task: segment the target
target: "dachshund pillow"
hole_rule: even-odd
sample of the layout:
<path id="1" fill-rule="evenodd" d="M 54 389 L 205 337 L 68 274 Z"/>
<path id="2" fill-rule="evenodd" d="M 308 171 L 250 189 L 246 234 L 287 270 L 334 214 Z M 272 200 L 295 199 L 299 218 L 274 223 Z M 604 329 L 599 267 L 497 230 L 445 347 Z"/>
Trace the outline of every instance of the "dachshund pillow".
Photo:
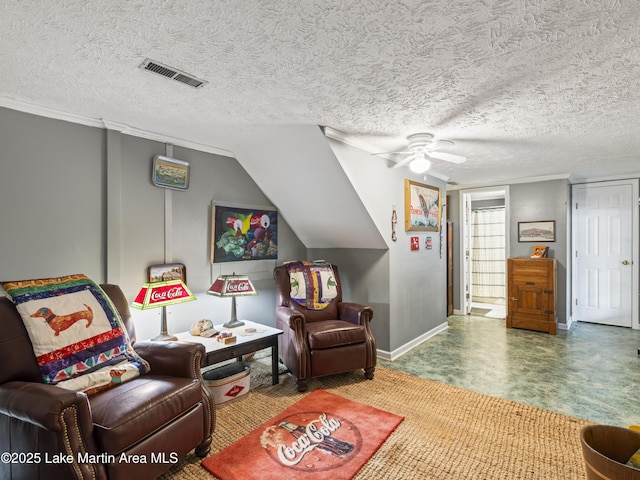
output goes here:
<path id="1" fill-rule="evenodd" d="M 63 277 L 7 282 L 1 284 L 11 297 L 22 318 L 31 341 L 44 383 L 55 384 L 61 387 L 90 394 L 115 385 L 149 371 L 149 364 L 135 353 L 125 327 L 115 307 L 102 289 L 85 275 L 77 274 Z"/>

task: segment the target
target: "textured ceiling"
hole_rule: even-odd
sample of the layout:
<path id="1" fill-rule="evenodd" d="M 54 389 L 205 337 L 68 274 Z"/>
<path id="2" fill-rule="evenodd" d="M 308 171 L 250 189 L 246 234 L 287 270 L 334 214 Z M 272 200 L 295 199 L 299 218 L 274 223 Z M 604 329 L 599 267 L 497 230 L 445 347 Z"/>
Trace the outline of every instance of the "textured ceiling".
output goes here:
<path id="1" fill-rule="evenodd" d="M 494 183 L 522 177 L 570 174 L 578 178 L 640 173 L 640 3 L 635 0 L 495 0 L 303 1 L 215 0 L 150 1 L 24 0 L 0 4 L 0 99 L 45 107 L 92 118 L 108 120 L 194 142 L 225 148 L 225 134 L 238 124 L 315 124 L 328 126 L 382 151 L 404 149 L 407 134 L 425 131 L 455 142 L 447 151 L 468 157 L 466 165 L 454 165 L 434 159 L 433 168 L 461 184 Z M 136 68 L 147 57 L 190 73 L 210 83 L 197 90 Z"/>

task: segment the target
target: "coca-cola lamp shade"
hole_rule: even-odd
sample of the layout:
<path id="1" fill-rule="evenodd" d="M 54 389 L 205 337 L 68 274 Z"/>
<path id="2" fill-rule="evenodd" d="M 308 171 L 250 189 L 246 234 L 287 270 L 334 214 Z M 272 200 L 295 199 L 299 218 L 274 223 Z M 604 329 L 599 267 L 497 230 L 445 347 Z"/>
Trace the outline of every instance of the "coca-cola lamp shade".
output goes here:
<path id="1" fill-rule="evenodd" d="M 223 297 L 232 297 L 232 306 L 231 319 L 222 326 L 232 328 L 241 326 L 245 324 L 237 320 L 236 309 L 236 302 L 235 298 L 238 296 L 248 296 L 257 295 L 257 292 L 247 275 L 220 275 L 206 293 L 216 296 Z"/>
<path id="2" fill-rule="evenodd" d="M 220 275 L 209 289 L 207 293 L 213 295 L 222 297 L 241 296 L 257 295 L 257 292 L 247 275 Z"/>
<path id="3" fill-rule="evenodd" d="M 166 306 L 197 299 L 184 283 L 179 279 L 161 282 L 147 283 L 145 282 L 133 302 L 132 307 L 143 310 L 153 308 L 162 307 L 161 316 L 161 334 L 151 339 L 160 341 L 177 340 L 177 337 L 169 334 L 167 329 Z"/>
<path id="4" fill-rule="evenodd" d="M 134 300 L 132 306 L 141 310 L 160 307 L 189 301 L 196 300 L 196 298 L 184 283 L 180 280 L 172 280 L 163 282 L 147 283 L 144 284 Z"/>

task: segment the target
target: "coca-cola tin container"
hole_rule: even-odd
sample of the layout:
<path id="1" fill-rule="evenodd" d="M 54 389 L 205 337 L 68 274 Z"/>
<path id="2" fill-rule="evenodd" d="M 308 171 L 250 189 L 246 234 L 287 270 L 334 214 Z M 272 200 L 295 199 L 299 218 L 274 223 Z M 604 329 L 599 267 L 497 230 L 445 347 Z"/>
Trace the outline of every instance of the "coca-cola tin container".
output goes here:
<path id="1" fill-rule="evenodd" d="M 250 364 L 246 362 L 235 362 L 227 365 L 209 370 L 203 373 L 203 377 L 213 396 L 215 401 L 218 405 L 240 397 L 249 392 L 250 388 Z"/>

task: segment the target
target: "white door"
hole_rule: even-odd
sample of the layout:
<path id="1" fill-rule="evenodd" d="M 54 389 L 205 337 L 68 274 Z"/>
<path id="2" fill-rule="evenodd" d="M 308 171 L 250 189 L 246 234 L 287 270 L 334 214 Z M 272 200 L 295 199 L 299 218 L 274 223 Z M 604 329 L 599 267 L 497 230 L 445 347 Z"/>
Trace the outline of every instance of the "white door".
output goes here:
<path id="1" fill-rule="evenodd" d="M 633 297 L 633 230 L 638 228 L 634 218 L 635 186 L 632 180 L 627 182 L 606 182 L 574 186 L 575 235 L 574 240 L 576 273 L 574 315 L 575 320 L 617 326 L 632 327 Z"/>

